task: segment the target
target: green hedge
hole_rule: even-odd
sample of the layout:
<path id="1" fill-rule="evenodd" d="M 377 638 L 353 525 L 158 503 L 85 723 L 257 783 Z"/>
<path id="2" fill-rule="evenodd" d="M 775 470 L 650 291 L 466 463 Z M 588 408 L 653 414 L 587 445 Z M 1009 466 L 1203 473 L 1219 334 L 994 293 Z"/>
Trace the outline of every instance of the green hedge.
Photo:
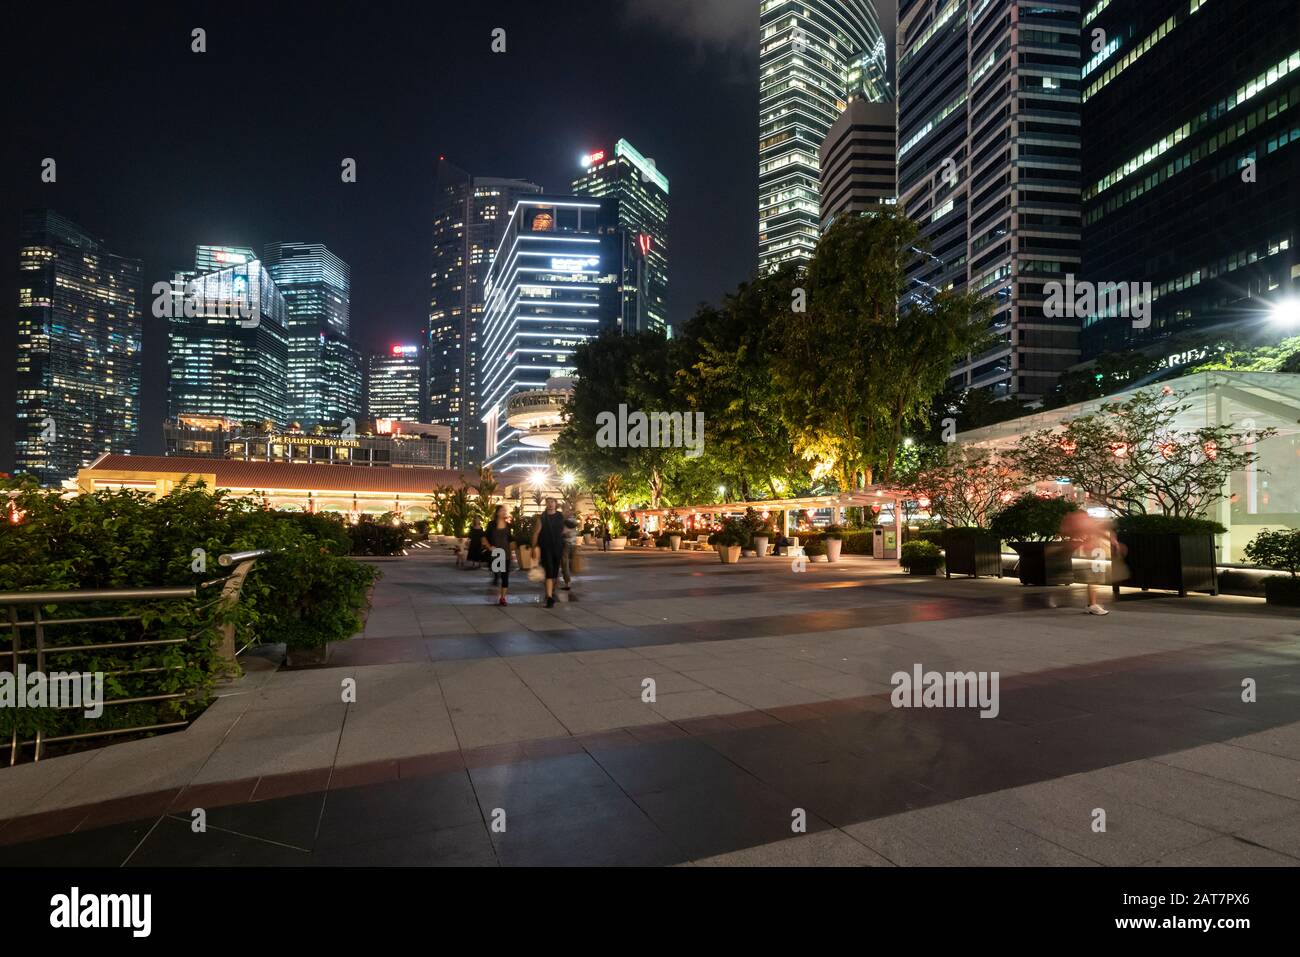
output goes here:
<path id="1" fill-rule="evenodd" d="M 1116 522 L 1117 531 L 1134 534 L 1223 534 L 1227 529 L 1216 521 L 1196 518 L 1176 517 L 1157 514 L 1119 516 Z"/>
<path id="2" fill-rule="evenodd" d="M 908 573 L 921 575 L 934 575 L 942 564 L 943 560 L 940 548 L 931 542 L 918 540 L 906 543 L 902 546 L 900 564 Z"/>
<path id="3" fill-rule="evenodd" d="M 51 647 L 143 639 L 187 639 L 184 644 L 83 653 L 49 654 L 46 671 L 129 672 L 105 677 L 106 698 L 183 693 L 190 699 L 107 707 L 100 718 L 91 720 L 74 711 L 0 708 L 0 734 L 7 736 L 16 727 L 27 737 L 38 727 L 53 735 L 191 719 L 207 705 L 215 679 L 222 673 L 218 625 L 233 622 L 238 647 L 261 639 L 306 648 L 349 637 L 360 629 L 367 591 L 378 573 L 371 567 L 347 558 L 351 539 L 328 517 L 270 511 L 253 499 L 239 499 L 198 486 L 182 486 L 158 500 L 135 490 L 106 490 L 64 498 L 57 490 L 24 489 L 14 501 L 21 514 L 20 523 L 0 523 L 0 591 L 22 591 L 195 586 L 225 574 L 216 561 L 221 553 L 269 547 L 275 554 L 258 559 L 235 609 L 223 613 L 213 604 L 219 585 L 199 592 L 207 602 L 177 601 L 127 605 L 113 602 L 43 607 L 42 612 L 57 618 L 140 613 L 142 622 L 56 626 L 47 632 Z M 201 548 L 205 567 L 195 568 Z M 24 656 L 24 662 L 34 668 L 34 656 Z M 32 647 L 28 630 L 23 647 Z"/>

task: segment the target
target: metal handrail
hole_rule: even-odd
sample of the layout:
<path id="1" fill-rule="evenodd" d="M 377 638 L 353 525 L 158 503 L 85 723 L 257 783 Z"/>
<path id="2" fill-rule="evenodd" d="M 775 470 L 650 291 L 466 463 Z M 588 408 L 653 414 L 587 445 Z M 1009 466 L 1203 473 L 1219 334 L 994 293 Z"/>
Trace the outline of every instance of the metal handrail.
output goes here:
<path id="1" fill-rule="evenodd" d="M 51 618 L 43 614 L 43 606 L 106 601 L 139 602 L 143 601 L 198 600 L 200 588 L 224 583 L 221 596 L 196 606 L 200 612 L 224 601 L 236 602 L 244 579 L 251 570 L 255 559 L 270 554 L 271 549 L 256 549 L 220 555 L 217 562 L 224 568 L 232 569 L 228 575 L 196 586 L 168 586 L 148 588 L 13 592 L 0 592 L 0 606 L 7 606 L 7 620 L 0 622 L 0 627 L 7 625 L 11 633 L 10 650 L 0 650 L 0 660 L 7 658 L 15 672 L 22 657 L 35 656 L 37 672 L 45 672 L 47 655 L 184 644 L 187 638 L 137 640 L 49 647 L 46 643 L 46 629 L 58 625 L 142 622 L 142 615 L 94 615 L 77 618 Z M 16 726 L 10 741 L 10 765 L 16 764 L 21 747 L 35 745 L 34 760 L 39 761 L 44 744 L 183 727 L 189 722 L 168 721 L 150 725 L 46 737 L 39 728 L 33 740 L 20 740 Z M 185 699 L 193 695 L 188 692 L 103 700 L 104 706 Z M 180 669 L 182 665 L 161 668 L 123 669 L 110 674 L 143 674 Z M 23 649 L 21 638 L 24 629 L 34 629 L 35 647 Z M 223 626 L 223 641 L 230 642 L 233 638 L 232 625 Z M 30 607 L 31 618 L 18 618 L 19 607 Z M 237 654 L 231 646 L 228 656 L 232 663 Z"/>
<path id="2" fill-rule="evenodd" d="M 218 557 L 218 564 L 223 567 L 229 567 L 247 561 L 249 561 L 272 553 L 272 549 L 257 549 L 223 554 Z"/>

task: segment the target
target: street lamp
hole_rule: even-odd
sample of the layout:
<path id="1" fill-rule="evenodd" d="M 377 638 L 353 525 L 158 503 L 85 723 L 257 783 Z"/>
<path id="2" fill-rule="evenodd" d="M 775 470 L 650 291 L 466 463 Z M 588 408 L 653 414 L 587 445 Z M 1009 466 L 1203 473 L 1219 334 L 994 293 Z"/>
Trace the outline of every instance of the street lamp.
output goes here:
<path id="1" fill-rule="evenodd" d="M 1269 315 L 1271 321 L 1276 325 L 1286 328 L 1300 328 L 1300 297 L 1285 297 L 1273 303 L 1270 308 Z"/>
<path id="2" fill-rule="evenodd" d="M 562 485 L 567 488 L 572 486 L 576 483 L 576 478 L 572 472 L 567 471 L 562 474 L 561 479 Z"/>
<path id="3" fill-rule="evenodd" d="M 725 485 L 719 485 L 717 491 L 719 497 L 725 499 L 726 493 L 726 489 Z"/>

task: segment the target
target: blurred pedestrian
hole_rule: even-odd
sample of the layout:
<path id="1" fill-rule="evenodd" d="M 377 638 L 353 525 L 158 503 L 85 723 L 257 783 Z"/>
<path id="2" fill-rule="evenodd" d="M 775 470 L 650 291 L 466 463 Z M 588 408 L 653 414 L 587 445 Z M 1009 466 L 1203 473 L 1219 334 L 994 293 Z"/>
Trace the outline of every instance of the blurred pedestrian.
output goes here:
<path id="1" fill-rule="evenodd" d="M 513 538 L 513 534 L 508 511 L 504 505 L 497 505 L 491 525 L 485 532 L 488 558 L 493 574 L 493 584 L 499 588 L 498 604 L 504 606 L 508 604 L 507 597 L 509 584 L 510 550 Z"/>
<path id="2" fill-rule="evenodd" d="M 1128 578 L 1120 559 L 1124 549 L 1115 537 L 1110 523 L 1094 517 L 1085 510 L 1079 509 L 1066 514 L 1061 523 L 1060 537 L 1075 544 L 1077 549 L 1082 551 L 1091 564 L 1087 584 L 1087 610 L 1089 614 L 1100 616 L 1110 613 L 1100 602 L 1100 589 L 1104 582 L 1100 570 L 1102 563 L 1109 559 L 1112 583 Z"/>
<path id="3" fill-rule="evenodd" d="M 553 608 L 555 603 L 555 583 L 559 574 L 564 548 L 564 518 L 557 508 L 557 500 L 553 497 L 547 497 L 545 511 L 539 515 L 532 535 L 532 547 L 538 551 L 544 579 L 547 608 Z"/>

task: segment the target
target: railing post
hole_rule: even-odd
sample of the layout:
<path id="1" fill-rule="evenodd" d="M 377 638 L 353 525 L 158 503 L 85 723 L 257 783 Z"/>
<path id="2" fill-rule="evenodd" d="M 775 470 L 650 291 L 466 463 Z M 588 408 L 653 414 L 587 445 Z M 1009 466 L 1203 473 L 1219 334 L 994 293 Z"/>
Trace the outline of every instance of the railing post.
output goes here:
<path id="1" fill-rule="evenodd" d="M 8 608 L 8 616 L 12 632 L 12 649 L 11 672 L 17 680 L 20 645 L 20 631 L 17 613 L 17 606 L 10 604 Z M 11 738 L 9 765 L 14 767 L 17 757 L 19 744 L 18 723 L 15 716 L 14 728 Z"/>
<path id="2" fill-rule="evenodd" d="M 241 562 L 227 578 L 223 586 L 218 606 L 225 612 L 237 603 L 245 580 L 257 561 L 253 559 Z M 220 655 L 235 673 L 239 672 L 235 642 L 235 622 L 226 622 L 221 627 Z"/>
<path id="3" fill-rule="evenodd" d="M 44 641 L 44 628 L 40 605 L 33 605 L 33 618 L 36 642 L 36 652 L 37 670 L 42 676 L 46 676 Z M 43 730 L 38 723 L 34 744 L 34 762 L 38 762 L 41 757 Z"/>

